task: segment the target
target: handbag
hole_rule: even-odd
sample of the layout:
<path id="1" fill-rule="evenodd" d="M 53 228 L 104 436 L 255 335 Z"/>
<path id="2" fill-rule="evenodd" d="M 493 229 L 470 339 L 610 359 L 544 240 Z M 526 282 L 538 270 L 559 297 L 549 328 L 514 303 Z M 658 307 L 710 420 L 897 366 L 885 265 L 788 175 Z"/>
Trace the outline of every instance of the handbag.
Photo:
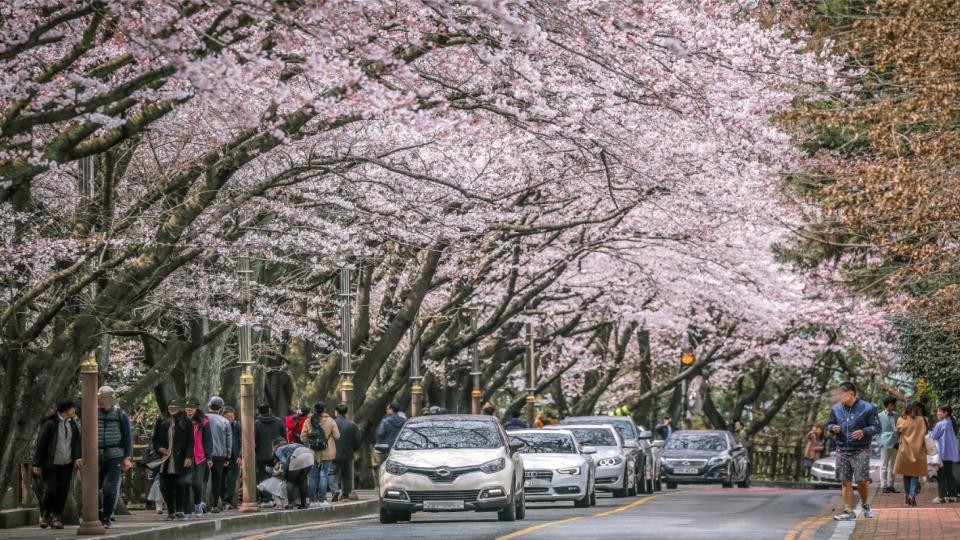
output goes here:
<path id="1" fill-rule="evenodd" d="M 929 433 L 925 437 L 926 454 L 930 456 L 939 455 L 939 451 L 936 443 Z"/>
<path id="2" fill-rule="evenodd" d="M 152 448 L 148 448 L 143 454 L 141 462 L 149 469 L 157 469 L 169 459 L 169 454 L 164 455 Z"/>

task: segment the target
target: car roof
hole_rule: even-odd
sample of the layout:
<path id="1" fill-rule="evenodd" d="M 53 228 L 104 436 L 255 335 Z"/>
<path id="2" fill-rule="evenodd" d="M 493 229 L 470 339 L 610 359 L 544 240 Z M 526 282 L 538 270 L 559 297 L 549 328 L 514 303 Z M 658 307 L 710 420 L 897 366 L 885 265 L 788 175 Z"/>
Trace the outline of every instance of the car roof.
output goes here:
<path id="1" fill-rule="evenodd" d="M 723 430 L 675 430 L 671 435 L 671 437 L 681 435 L 706 434 L 722 435 L 726 435 L 730 432 Z"/>
<path id="2" fill-rule="evenodd" d="M 546 431 L 541 429 L 524 429 L 522 430 L 511 430 L 507 432 L 509 436 L 524 434 L 534 434 L 543 433 Z M 554 433 L 565 434 L 573 437 L 574 433 L 567 429 L 559 429 L 551 427 L 549 431 L 550 433 Z"/>
<path id="3" fill-rule="evenodd" d="M 612 430 L 619 438 L 619 433 L 614 426 L 607 424 L 563 424 L 565 425 L 552 426 L 544 426 L 544 429 L 557 430 L 571 430 L 575 428 L 580 429 L 586 428 L 595 429 L 601 429 L 606 428 Z"/>
<path id="4" fill-rule="evenodd" d="M 413 417 L 407 419 L 406 423 L 426 423 L 438 421 L 474 421 L 487 422 L 499 425 L 499 422 L 496 417 L 485 415 L 455 414 L 444 414 L 440 415 L 430 415 Z"/>
<path id="5" fill-rule="evenodd" d="M 561 423 L 575 424 L 581 422 L 610 421 L 617 421 L 635 423 L 631 417 L 625 416 L 615 416 L 594 415 L 590 416 L 570 416 L 563 419 Z"/>

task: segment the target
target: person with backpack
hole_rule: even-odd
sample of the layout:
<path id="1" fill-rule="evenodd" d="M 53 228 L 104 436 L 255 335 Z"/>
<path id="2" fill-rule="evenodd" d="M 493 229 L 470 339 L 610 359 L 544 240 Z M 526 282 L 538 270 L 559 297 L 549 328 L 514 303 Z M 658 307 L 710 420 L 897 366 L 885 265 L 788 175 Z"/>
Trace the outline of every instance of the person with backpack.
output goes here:
<path id="1" fill-rule="evenodd" d="M 278 438 L 273 443 L 274 452 L 282 475 L 286 482 L 288 506 L 294 506 L 295 495 L 299 495 L 299 503 L 296 507 L 302 509 L 308 506 L 308 476 L 315 463 L 314 453 L 306 447 L 298 443 L 288 443 L 286 439 Z"/>
<path id="2" fill-rule="evenodd" d="M 163 456 L 170 456 L 159 466 L 159 477 L 160 487 L 167 513 L 167 520 L 186 520 L 186 514 L 193 510 L 193 502 L 190 491 L 190 482 L 194 456 L 194 430 L 192 424 L 183 411 L 181 400 L 175 398 L 168 401 L 166 414 L 157 420 L 151 440 L 152 449 Z"/>
<path id="3" fill-rule="evenodd" d="M 231 424 L 221 413 L 224 407 L 224 402 L 222 398 L 215 396 L 209 400 L 207 417 L 212 442 L 211 453 L 209 459 L 212 465 L 209 469 L 210 475 L 210 512 L 215 513 L 221 512 L 223 503 L 224 474 L 226 471 L 227 461 L 231 455 L 233 431 Z"/>
<path id="4" fill-rule="evenodd" d="M 81 454 L 82 450 L 80 429 L 76 421 L 76 404 L 68 398 L 57 403 L 55 412 L 45 418 L 41 423 L 33 461 L 33 473 L 39 475 L 43 484 L 43 497 L 39 524 L 41 528 L 63 529 L 62 514 L 69 492 L 74 469 L 80 467 L 82 463 Z"/>
<path id="5" fill-rule="evenodd" d="M 185 405 L 185 414 L 192 424 L 194 440 L 193 451 L 193 461 L 194 465 L 189 483 L 193 496 L 193 510 L 187 514 L 188 518 L 194 515 L 201 516 L 205 511 L 202 499 L 204 486 L 213 463 L 212 459 L 213 445 L 209 422 L 206 416 L 200 408 L 200 401 L 195 398 L 187 398 Z"/>
<path id="6" fill-rule="evenodd" d="M 325 403 L 317 400 L 301 434 L 301 442 L 314 453 L 315 463 L 309 475 L 308 481 L 311 500 L 321 506 L 327 506 L 326 494 L 332 461 L 336 458 L 336 442 L 340 437 L 340 433 L 336 423 L 325 411 Z"/>
<path id="7" fill-rule="evenodd" d="M 118 500 L 123 473 L 132 467 L 131 461 L 133 449 L 132 433 L 129 417 L 118 405 L 115 390 L 109 386 L 103 386 L 98 389 L 98 434 L 99 488 L 101 492 L 99 513 L 101 522 L 104 528 L 111 529 L 114 509 Z"/>

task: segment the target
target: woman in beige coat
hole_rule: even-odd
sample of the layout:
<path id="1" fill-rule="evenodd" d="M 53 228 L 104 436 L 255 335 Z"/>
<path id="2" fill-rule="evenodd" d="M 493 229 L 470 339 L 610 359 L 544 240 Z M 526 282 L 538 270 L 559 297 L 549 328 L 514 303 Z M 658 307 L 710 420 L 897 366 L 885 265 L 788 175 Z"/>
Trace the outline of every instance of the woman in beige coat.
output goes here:
<path id="1" fill-rule="evenodd" d="M 336 455 L 336 445 L 335 441 L 339 439 L 340 433 L 335 421 L 325 412 L 325 404 L 321 401 L 317 401 L 314 405 L 311 413 L 305 422 L 301 435 L 301 442 L 314 452 L 315 464 L 308 478 L 308 489 L 311 496 L 311 501 L 321 506 L 327 506 L 326 494 L 332 462 Z M 323 450 L 318 450 L 318 446 L 325 446 Z"/>
<path id="2" fill-rule="evenodd" d="M 895 464 L 895 473 L 903 475 L 905 490 L 905 501 L 907 505 L 916 506 L 916 497 L 919 491 L 919 478 L 927 474 L 926 448 L 925 439 L 927 428 L 920 405 L 913 401 L 906 408 L 903 415 L 897 421 L 896 428 L 899 438 L 899 447 Z"/>

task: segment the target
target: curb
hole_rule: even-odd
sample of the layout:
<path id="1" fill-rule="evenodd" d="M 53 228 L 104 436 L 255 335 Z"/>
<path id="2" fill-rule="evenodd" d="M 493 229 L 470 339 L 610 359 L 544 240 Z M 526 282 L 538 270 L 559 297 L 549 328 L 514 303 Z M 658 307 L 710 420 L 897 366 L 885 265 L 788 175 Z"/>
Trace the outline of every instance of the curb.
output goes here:
<path id="1" fill-rule="evenodd" d="M 263 529 L 302 525 L 310 523 L 352 518 L 375 513 L 378 509 L 378 499 L 374 499 L 323 508 L 314 508 L 297 510 L 267 511 L 194 522 L 166 527 L 98 537 L 98 538 L 124 540 L 168 540 L 173 537 L 179 540 L 205 539 L 220 535 L 227 535 Z"/>

